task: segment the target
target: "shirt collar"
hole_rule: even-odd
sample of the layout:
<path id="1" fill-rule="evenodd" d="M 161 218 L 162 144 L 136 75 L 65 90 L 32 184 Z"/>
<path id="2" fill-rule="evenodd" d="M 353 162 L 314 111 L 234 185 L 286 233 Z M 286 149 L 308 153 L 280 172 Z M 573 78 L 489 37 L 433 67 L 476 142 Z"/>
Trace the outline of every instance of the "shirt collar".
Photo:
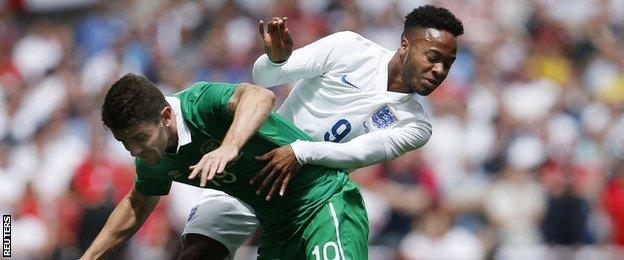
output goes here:
<path id="1" fill-rule="evenodd" d="M 190 143 L 191 141 L 191 134 L 183 117 L 181 106 L 179 98 L 172 96 L 166 96 L 166 100 L 171 107 L 175 115 L 176 119 L 176 123 L 178 139 L 178 144 L 176 149 L 176 153 L 180 152 L 179 151 L 180 147 Z"/>

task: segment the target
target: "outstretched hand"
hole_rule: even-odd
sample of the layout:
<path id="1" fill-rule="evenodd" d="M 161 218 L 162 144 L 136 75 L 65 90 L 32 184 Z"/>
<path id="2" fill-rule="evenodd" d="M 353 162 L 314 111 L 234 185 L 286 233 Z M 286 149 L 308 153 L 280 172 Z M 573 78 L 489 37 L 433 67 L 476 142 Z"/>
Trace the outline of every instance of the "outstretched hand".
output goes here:
<path id="1" fill-rule="evenodd" d="M 267 31 L 265 31 L 264 25 L 264 21 L 260 19 L 258 27 L 261 38 L 262 37 L 264 44 L 266 53 L 271 61 L 278 63 L 286 61 L 293 52 L 293 40 L 285 23 L 288 17 L 274 17 L 267 23 Z"/>
<path id="2" fill-rule="evenodd" d="M 190 173 L 187 179 L 194 179 L 201 172 L 200 185 L 201 187 L 205 187 L 208 181 L 212 180 L 216 174 L 221 174 L 224 170 L 228 163 L 236 159 L 239 153 L 238 149 L 232 147 L 226 146 L 222 146 L 204 155 L 200 161 L 196 164 L 189 167 Z"/>
<path id="3" fill-rule="evenodd" d="M 270 189 L 267 194 L 266 199 L 268 201 L 274 196 L 277 191 L 278 187 L 280 188 L 279 192 L 280 196 L 284 196 L 286 190 L 289 182 L 296 173 L 300 170 L 301 166 L 296 158 L 293 149 L 289 144 L 270 151 L 261 156 L 257 156 L 256 159 L 260 161 L 268 161 L 268 164 L 255 176 L 251 179 L 250 184 L 253 184 L 262 181 L 261 186 L 257 189 L 256 194 L 259 195 L 263 192 L 270 186 Z"/>

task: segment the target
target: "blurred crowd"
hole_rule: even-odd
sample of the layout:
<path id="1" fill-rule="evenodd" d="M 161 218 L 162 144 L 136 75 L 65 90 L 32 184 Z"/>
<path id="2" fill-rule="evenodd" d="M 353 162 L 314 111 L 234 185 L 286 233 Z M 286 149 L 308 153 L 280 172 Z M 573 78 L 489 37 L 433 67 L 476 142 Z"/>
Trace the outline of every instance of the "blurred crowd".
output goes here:
<path id="1" fill-rule="evenodd" d="M 177 92 L 195 81 L 250 82 L 251 65 L 264 50 L 256 28 L 259 19 L 285 15 L 297 48 L 335 31 L 353 30 L 389 49 L 398 48 L 404 15 L 422 3 L 446 7 L 463 21 L 466 33 L 460 37 L 460 49 L 448 79 L 424 104 L 433 122 L 433 137 L 424 147 L 391 162 L 362 169 L 350 174 L 363 188 L 370 221 L 370 259 L 615 259 L 624 253 L 624 158 L 624 0 L 475 0 L 465 1 L 289 0 L 108 1 L 86 0 L 62 1 L 0 0 L 0 213 L 13 215 L 13 255 L 19 259 L 73 259 L 80 256 L 102 227 L 108 215 L 133 184 L 133 160 L 101 125 L 99 110 L 106 88 L 127 71 L 145 75 L 167 93 Z M 132 241 L 116 253 L 115 259 L 174 259 L 181 248 L 179 237 L 189 211 L 199 197 L 199 189 L 176 184 Z M 256 235 L 238 253 L 238 259 L 254 259 L 258 239 Z M 282 86 L 272 89 L 282 101 L 291 87 Z"/>

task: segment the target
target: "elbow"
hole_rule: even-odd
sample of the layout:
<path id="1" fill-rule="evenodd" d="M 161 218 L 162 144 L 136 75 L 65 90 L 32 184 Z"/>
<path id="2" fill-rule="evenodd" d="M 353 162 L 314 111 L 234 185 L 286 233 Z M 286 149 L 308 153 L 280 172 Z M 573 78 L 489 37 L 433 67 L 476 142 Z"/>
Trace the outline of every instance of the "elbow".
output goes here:
<path id="1" fill-rule="evenodd" d="M 423 147 L 430 139 L 432 135 L 432 129 L 430 125 L 429 124 L 425 124 L 420 126 L 419 126 L 412 137 L 412 141 L 410 145 L 407 146 L 412 148 L 405 152 L 408 152 L 411 150 L 417 149 Z"/>
<path id="2" fill-rule="evenodd" d="M 424 128 L 423 133 L 420 138 L 419 137 L 413 145 L 415 150 L 422 147 L 430 140 L 432 133 L 430 129 L 425 129 Z"/>
<path id="3" fill-rule="evenodd" d="M 270 105 L 271 109 L 274 106 L 275 102 L 275 94 L 271 91 L 267 89 L 263 89 L 265 97 L 265 98 Z"/>
<path id="4" fill-rule="evenodd" d="M 258 90 L 258 94 L 259 94 L 263 101 L 270 105 L 271 109 L 274 105 L 276 97 L 273 91 L 270 90 L 259 86 L 255 86 Z"/>
<path id="5" fill-rule="evenodd" d="M 256 98 L 262 102 L 262 103 L 266 104 L 271 108 L 273 108 L 275 101 L 275 94 L 270 90 L 257 85 L 252 84 L 248 83 L 242 83 L 240 84 L 249 90 L 250 90 L 249 93 L 252 97 Z"/>

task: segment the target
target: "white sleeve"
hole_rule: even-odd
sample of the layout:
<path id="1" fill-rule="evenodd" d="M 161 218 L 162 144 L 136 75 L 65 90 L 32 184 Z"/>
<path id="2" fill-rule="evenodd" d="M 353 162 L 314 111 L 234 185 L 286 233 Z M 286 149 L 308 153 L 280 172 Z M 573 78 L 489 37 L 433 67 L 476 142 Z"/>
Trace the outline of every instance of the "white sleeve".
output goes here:
<path id="1" fill-rule="evenodd" d="M 346 169 L 353 169 L 367 166 L 394 159 L 412 150 L 422 147 L 430 138 L 432 132 L 430 123 L 423 120 L 418 122 L 409 124 L 405 126 L 381 130 L 359 136 L 345 143 L 298 141 L 291 144 L 294 152 L 297 159 L 302 165 L 307 164 L 319 165 L 331 168 Z"/>
<path id="2" fill-rule="evenodd" d="M 294 50 L 288 60 L 282 63 L 276 63 L 271 61 L 266 54 L 261 55 L 254 63 L 252 71 L 252 77 L 254 84 L 266 87 L 271 87 L 303 79 L 308 79 L 320 76 L 328 72 L 345 53 L 345 50 L 350 50 L 347 45 L 354 45 L 353 38 L 358 34 L 351 32 L 340 32 L 325 37 L 301 48 Z"/>

